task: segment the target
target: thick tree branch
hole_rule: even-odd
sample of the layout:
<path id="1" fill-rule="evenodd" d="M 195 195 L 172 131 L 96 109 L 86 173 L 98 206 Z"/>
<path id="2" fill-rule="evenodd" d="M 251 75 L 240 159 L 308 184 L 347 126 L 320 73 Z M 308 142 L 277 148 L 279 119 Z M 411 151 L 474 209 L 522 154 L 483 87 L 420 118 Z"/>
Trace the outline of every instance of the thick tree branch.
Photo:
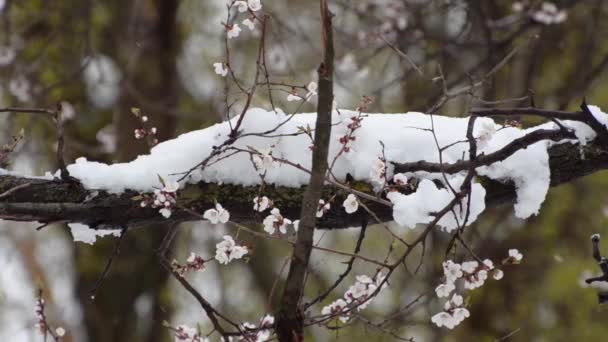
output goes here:
<path id="1" fill-rule="evenodd" d="M 141 207 L 137 192 L 128 191 L 120 195 L 110 194 L 104 191 L 87 190 L 68 181 L 36 179 L 4 174 L 0 178 L 0 219 L 16 221 L 63 222 L 77 222 L 86 224 L 94 228 L 107 228 L 120 229 L 125 225 L 136 226 L 164 221 L 173 222 L 196 221 L 199 217 L 184 210 L 175 210 L 170 219 L 165 219 L 154 209 Z M 259 187 L 245 187 L 227 184 L 200 183 L 189 185 L 178 193 L 179 204 L 200 213 L 214 206 L 215 199 L 231 211 L 231 220 L 245 224 L 261 223 L 262 217 L 256 215 L 252 207 L 252 199 L 259 194 Z M 551 185 L 555 186 L 608 168 L 608 147 L 594 141 L 581 149 L 578 145 L 566 143 L 552 146 L 549 150 L 551 175 Z M 301 202 L 305 187 L 292 188 L 269 185 L 265 187 L 265 195 L 272 199 L 286 217 L 297 219 L 301 211 Z M 346 214 L 340 204 L 333 204 L 331 208 L 317 223 L 318 228 L 330 229 L 358 226 L 368 215 L 366 211 L 360 210 L 353 214 Z M 487 191 L 486 202 L 488 206 L 511 202 L 515 197 L 514 186 L 485 178 L 479 178 Z M 371 201 L 364 202 L 383 222 L 392 220 L 391 208 Z M 334 203 L 342 203 L 346 194 L 342 190 L 326 184 L 322 198 L 329 198 L 335 194 Z M 354 185 L 358 190 L 371 193 L 372 186 L 361 182 Z M 375 218 L 369 218 L 371 222 L 375 222 Z"/>

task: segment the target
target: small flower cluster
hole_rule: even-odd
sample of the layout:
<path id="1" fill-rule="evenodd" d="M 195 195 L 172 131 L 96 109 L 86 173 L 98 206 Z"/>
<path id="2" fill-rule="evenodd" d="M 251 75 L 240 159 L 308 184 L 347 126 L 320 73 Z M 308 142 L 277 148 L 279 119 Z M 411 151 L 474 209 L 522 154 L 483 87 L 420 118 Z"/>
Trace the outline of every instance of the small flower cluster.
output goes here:
<path id="1" fill-rule="evenodd" d="M 567 12 L 564 10 L 559 10 L 553 2 L 546 1 L 541 4 L 540 9 L 531 12 L 531 16 L 533 20 L 539 23 L 546 25 L 550 25 L 563 23 L 567 18 Z M 512 4 L 512 9 L 516 12 L 523 12 L 530 4 L 527 0 L 525 1 L 517 1 Z"/>
<path id="2" fill-rule="evenodd" d="M 499 280 L 503 278 L 504 274 L 502 270 L 495 268 L 493 262 L 486 258 L 482 263 L 475 261 L 466 261 L 460 264 L 447 259 L 443 264 L 443 271 L 446 282 L 437 286 L 435 290 L 437 297 L 442 298 L 448 298 L 456 288 L 456 281 L 463 278 L 463 286 L 465 290 L 472 290 L 483 286 L 488 277 L 488 273 L 491 272 L 495 280 Z M 443 326 L 451 330 L 470 315 L 469 311 L 464 307 L 462 296 L 455 293 L 444 305 L 444 311 L 438 313 L 431 317 L 431 321 L 439 327 Z M 503 264 L 514 264 L 519 263 L 524 256 L 514 248 L 509 251 L 509 257 L 503 260 Z"/>
<path id="3" fill-rule="evenodd" d="M 393 183 L 397 186 L 403 187 L 408 185 L 408 179 L 406 175 L 402 173 L 398 173 L 393 176 Z"/>
<path id="4" fill-rule="evenodd" d="M 358 210 L 359 204 L 357 198 L 354 194 L 349 194 L 343 203 L 343 206 L 348 214 L 352 214 Z"/>
<path id="5" fill-rule="evenodd" d="M 174 332 L 175 342 L 185 341 L 186 342 L 206 342 L 210 341 L 206 338 L 202 338 L 196 329 L 185 325 L 180 325 L 174 329 L 173 327 Z"/>
<path id="6" fill-rule="evenodd" d="M 350 121 L 347 125 L 347 129 L 346 133 L 339 138 L 339 142 L 342 146 L 342 151 L 347 154 L 351 149 L 350 144 L 357 139 L 355 135 L 354 136 L 355 131 L 361 127 L 361 123 L 363 119 L 361 112 L 359 114 L 351 116 L 349 119 Z"/>
<path id="7" fill-rule="evenodd" d="M 138 140 L 142 139 L 147 138 L 150 146 L 154 146 L 154 145 L 158 144 L 158 140 L 156 136 L 157 132 L 157 127 L 149 127 L 149 122 L 148 124 L 149 119 L 146 115 L 142 115 L 139 108 L 132 108 L 131 111 L 133 115 L 137 117 L 143 127 L 134 130 L 134 137 Z"/>
<path id="8" fill-rule="evenodd" d="M 179 183 L 175 182 L 169 182 L 165 183 L 161 178 L 161 182 L 163 183 L 163 188 L 159 189 L 155 189 L 152 197 L 144 196 L 140 203 L 141 207 L 145 207 L 150 206 L 153 208 L 160 208 L 159 212 L 163 217 L 168 218 L 172 215 L 172 210 L 175 206 L 177 202 L 177 192 L 179 188 Z"/>
<path id="9" fill-rule="evenodd" d="M 216 252 L 215 259 L 221 264 L 227 264 L 234 260 L 240 259 L 244 256 L 250 252 L 246 246 L 241 246 L 237 245 L 232 237 L 228 235 L 223 237 L 224 241 L 221 242 L 216 245 Z"/>
<path id="10" fill-rule="evenodd" d="M 254 324 L 247 322 L 243 323 L 242 326 L 243 336 L 236 341 L 257 342 L 262 342 L 270 340 L 272 333 L 272 328 L 274 324 L 274 317 L 271 315 L 265 315 L 262 319 L 258 328 Z"/>
<path id="11" fill-rule="evenodd" d="M 55 340 L 65 336 L 66 330 L 62 327 L 57 327 L 53 332 L 48 325 L 44 311 L 45 309 L 45 302 L 42 296 L 42 292 L 40 289 L 38 296 L 36 300 L 34 312 L 35 312 L 36 320 L 35 327 L 40 333 L 46 337 L 47 331 L 51 333 L 55 338 Z"/>
<path id="12" fill-rule="evenodd" d="M 292 90 L 288 95 L 286 99 L 289 102 L 301 100 L 307 101 L 311 99 L 313 97 L 317 95 L 318 86 L 316 82 L 312 81 L 306 86 L 307 94 L 303 97 L 298 94 L 295 87 Z"/>
<path id="13" fill-rule="evenodd" d="M 202 257 L 198 255 L 193 252 L 192 251 L 186 261 L 186 264 L 182 265 L 177 262 L 177 260 L 173 260 L 171 264 L 172 269 L 178 274 L 183 277 L 187 272 L 192 271 L 205 271 L 205 261 Z"/>
<path id="14" fill-rule="evenodd" d="M 385 277 L 382 273 L 378 273 L 375 280 L 365 275 L 360 275 L 356 276 L 356 282 L 345 293 L 343 299 L 341 298 L 322 308 L 321 313 L 323 315 L 332 315 L 330 316 L 340 315 L 339 320 L 346 323 L 350 318 L 350 311 L 355 308 L 359 311 L 366 308 L 369 304 L 373 295 L 375 294 L 379 286 L 384 282 Z M 382 288 L 386 287 L 386 282 L 382 287 Z"/>
<path id="15" fill-rule="evenodd" d="M 204 212 L 203 217 L 204 218 L 208 220 L 213 224 L 223 223 L 227 223 L 229 221 L 230 217 L 230 213 L 225 209 L 223 207 L 220 203 L 216 203 L 215 208 L 209 209 Z"/>
<path id="16" fill-rule="evenodd" d="M 235 7 L 239 13 L 249 12 L 251 15 L 242 21 L 242 24 L 248 28 L 251 32 L 255 30 L 255 21 L 259 19 L 256 17 L 255 12 L 260 11 L 262 8 L 261 0 L 249 0 L 247 1 L 233 1 L 231 5 Z M 234 23 L 232 24 L 225 24 L 226 36 L 228 39 L 237 38 L 242 30 L 238 23 Z M 229 64 L 225 62 L 217 62 L 213 64 L 215 73 L 223 77 L 226 77 L 229 71 Z"/>

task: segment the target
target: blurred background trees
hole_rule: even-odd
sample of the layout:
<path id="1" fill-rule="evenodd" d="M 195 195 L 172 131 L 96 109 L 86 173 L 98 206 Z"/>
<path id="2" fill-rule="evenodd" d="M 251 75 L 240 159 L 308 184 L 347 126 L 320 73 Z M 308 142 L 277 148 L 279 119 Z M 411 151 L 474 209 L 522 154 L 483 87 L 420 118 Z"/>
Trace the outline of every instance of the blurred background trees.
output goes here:
<path id="1" fill-rule="evenodd" d="M 66 158 L 69 163 L 79 157 L 106 162 L 128 161 L 150 148 L 132 135 L 138 124 L 130 109 L 137 106 L 151 119 L 161 141 L 191 130 L 205 127 L 238 113 L 244 102 L 233 83 L 215 74 L 212 65 L 225 59 L 224 29 L 227 0 L 60 0 L 0 0 L 0 106 L 50 108 L 63 101 L 66 120 Z M 576 109 L 585 95 L 590 103 L 606 108 L 608 49 L 606 44 L 608 4 L 601 0 L 553 2 L 554 8 L 541 1 L 390 0 L 332 1 L 337 54 L 336 99 L 340 108 L 355 108 L 363 95 L 374 97 L 370 112 L 436 111 L 444 115 L 465 116 L 470 107 L 503 105 L 520 106 L 534 105 L 551 109 Z M 586 270 L 595 271 L 588 237 L 593 233 L 606 233 L 608 177 L 602 172 L 552 190 L 539 215 L 526 221 L 514 219 L 510 205 L 491 209 L 465 233 L 477 254 L 499 260 L 509 248 L 516 247 L 525 254 L 524 264 L 507 270 L 505 279 L 473 292 L 469 318 L 453 332 L 432 327 L 429 317 L 439 305 L 432 294 L 449 236 L 440 232 L 434 234 L 418 274 L 397 277 L 363 315 L 377 320 L 391 315 L 422 293 L 423 297 L 385 326 L 400 335 L 422 341 L 498 340 L 537 341 L 602 340 L 607 314 L 596 303 L 596 291 L 580 286 Z M 93 300 L 90 293 L 115 243 L 108 237 L 92 246 L 71 241 L 69 230 L 60 223 L 35 231 L 36 225 L 0 222 L 0 340 L 25 341 L 40 339 L 33 328 L 36 288 L 45 288 L 50 320 L 67 328 L 67 341 L 167 341 L 172 338 L 161 322 L 210 325 L 199 308 L 159 265 L 154 253 L 167 227 L 161 226 L 130 232 L 110 273 Z M 320 54 L 318 5 L 308 1 L 263 1 L 263 11 L 270 15 L 266 45 L 272 87 L 259 91 L 253 105 L 268 108 L 273 105 L 288 111 L 314 111 L 314 105 L 286 101 L 292 87 L 283 84 L 303 86 L 314 80 Z M 275 308 L 284 275 L 284 265 L 291 252 L 286 247 L 256 240 L 254 254 L 249 262 L 220 270 L 212 265 L 205 273 L 192 275 L 193 283 L 224 311 L 243 321 L 253 321 Z M 0 114 L 0 144 L 7 143 L 23 129 L 24 137 L 7 168 L 35 175 L 55 169 L 55 131 L 53 121 L 38 114 Z M 191 250 L 210 251 L 224 232 L 202 223 L 181 225 L 178 246 L 171 254 L 184 260 Z M 239 38 L 229 41 L 231 69 L 242 79 L 251 79 L 260 32 L 243 29 Z M 395 339 L 362 323 L 336 332 L 320 327 L 309 332 L 311 340 Z M 326 287 L 332 282 L 344 259 L 313 253 L 311 291 Z M 318 232 L 323 244 L 346 250 L 353 249 L 357 231 Z M 362 254 L 382 257 L 387 235 L 371 228 Z M 354 264 L 358 272 L 366 272 L 366 266 Z M 410 232 L 394 227 L 406 239 Z M 524 126 L 537 122 L 523 121 Z"/>

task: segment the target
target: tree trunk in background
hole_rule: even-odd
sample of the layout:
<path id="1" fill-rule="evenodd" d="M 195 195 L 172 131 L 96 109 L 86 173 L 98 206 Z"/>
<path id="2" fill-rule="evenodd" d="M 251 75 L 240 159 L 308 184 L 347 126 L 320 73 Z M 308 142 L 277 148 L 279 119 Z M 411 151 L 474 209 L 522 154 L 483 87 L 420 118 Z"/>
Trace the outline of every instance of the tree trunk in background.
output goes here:
<path id="1" fill-rule="evenodd" d="M 84 311 L 84 320 L 90 342 L 143 341 L 151 342 L 168 340 L 168 333 L 161 323 L 165 319 L 169 320 L 172 312 L 166 289 L 168 274 L 159 266 L 155 253 L 167 229 L 166 225 L 159 225 L 148 229 L 128 232 L 122 243 L 119 255 L 115 258 L 110 271 L 98 292 L 95 302 L 90 300 L 90 291 L 100 274 L 107 259 L 112 253 L 114 240 L 100 241 L 92 247 L 79 248 L 76 254 L 78 269 L 77 287 Z M 117 129 L 118 148 L 115 160 L 126 161 L 148 152 L 149 148 L 144 141 L 135 140 L 133 131 L 141 125 L 131 113 L 131 107 L 139 107 L 157 129 L 159 142 L 175 136 L 176 118 L 168 113 L 177 106 L 179 87 L 175 56 L 180 48 L 176 18 L 178 4 L 176 0 L 145 0 L 125 3 L 118 1 L 113 8 L 116 14 L 114 26 L 122 29 L 108 28 L 119 41 L 113 41 L 109 53 L 128 69 L 122 69 L 124 80 L 121 97 L 114 123 Z M 144 315 L 137 308 L 148 308 Z"/>

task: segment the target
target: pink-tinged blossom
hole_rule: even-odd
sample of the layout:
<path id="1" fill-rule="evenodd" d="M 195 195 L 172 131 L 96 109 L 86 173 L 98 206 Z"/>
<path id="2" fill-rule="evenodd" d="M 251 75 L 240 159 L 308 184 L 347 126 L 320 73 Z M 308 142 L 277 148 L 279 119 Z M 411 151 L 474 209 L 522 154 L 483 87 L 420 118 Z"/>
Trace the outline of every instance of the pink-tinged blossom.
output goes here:
<path id="1" fill-rule="evenodd" d="M 179 325 L 174 332 L 175 342 L 209 342 L 208 338 L 202 338 L 198 333 L 197 329 L 184 325 Z"/>
<path id="2" fill-rule="evenodd" d="M 386 176 L 386 165 L 384 160 L 380 158 L 376 158 L 372 164 L 372 165 L 370 173 L 370 177 L 372 181 L 382 184 L 384 184 Z"/>
<path id="3" fill-rule="evenodd" d="M 227 26 L 227 38 L 230 39 L 238 37 L 241 31 L 241 29 L 237 23 L 230 25 Z"/>
<path id="4" fill-rule="evenodd" d="M 221 223 L 225 223 L 229 221 L 230 216 L 229 212 L 222 207 L 220 203 L 216 203 L 216 207 L 213 209 L 209 209 L 204 212 L 203 217 L 204 218 L 208 220 L 213 224 Z"/>
<path id="5" fill-rule="evenodd" d="M 339 299 L 322 308 L 321 313 L 323 315 L 329 315 L 333 316 L 335 315 L 339 315 L 341 316 L 339 317 L 340 321 L 344 322 L 348 321 L 350 317 L 349 318 L 348 314 L 344 315 L 340 315 L 344 310 L 346 309 L 348 304 L 343 299 Z"/>
<path id="6" fill-rule="evenodd" d="M 345 208 L 346 213 L 351 214 L 357 211 L 359 206 L 358 201 L 355 195 L 353 194 L 349 194 L 343 203 L 343 207 Z"/>
<path id="7" fill-rule="evenodd" d="M 256 168 L 260 174 L 262 174 L 271 169 L 275 167 L 277 163 L 272 156 L 272 152 L 270 148 L 266 149 L 263 149 L 254 154 L 252 158 L 254 164 L 255 164 Z"/>
<path id="8" fill-rule="evenodd" d="M 393 176 L 393 182 L 398 185 L 403 186 L 407 185 L 408 180 L 406 176 L 402 173 L 398 173 Z"/>
<path id="9" fill-rule="evenodd" d="M 470 273 L 474 273 L 478 267 L 479 265 L 480 264 L 476 261 L 466 261 L 461 264 L 461 268 L 463 272 Z"/>
<path id="10" fill-rule="evenodd" d="M 264 230 L 270 234 L 274 234 L 277 229 L 284 234 L 287 232 L 287 225 L 292 224 L 291 220 L 285 218 L 280 214 L 280 210 L 277 208 L 273 208 L 270 214 L 263 220 Z"/>
<path id="11" fill-rule="evenodd" d="M 231 236 L 227 235 L 223 236 L 224 240 L 216 245 L 216 252 L 215 259 L 221 264 L 227 264 L 233 260 L 240 259 L 248 253 L 247 247 L 237 245 Z"/>

